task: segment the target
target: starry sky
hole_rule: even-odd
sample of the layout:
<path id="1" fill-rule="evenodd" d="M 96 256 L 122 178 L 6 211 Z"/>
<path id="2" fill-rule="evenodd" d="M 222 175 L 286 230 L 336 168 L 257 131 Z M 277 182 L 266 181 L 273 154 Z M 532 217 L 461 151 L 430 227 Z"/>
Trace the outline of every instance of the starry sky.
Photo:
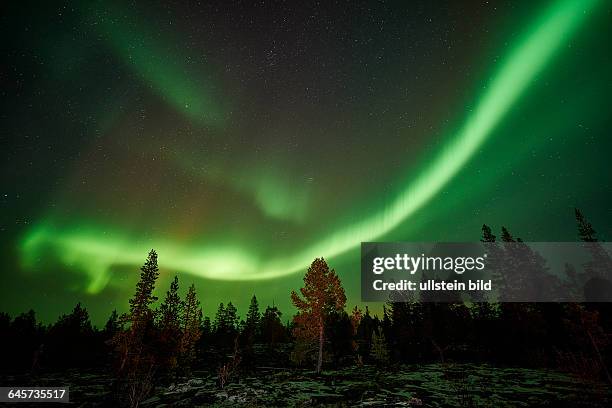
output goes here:
<path id="1" fill-rule="evenodd" d="M 612 174 L 610 170 L 612 101 L 612 52 L 612 4 L 601 0 L 550 0 L 526 2 L 438 2 L 336 1 L 314 2 L 44 2 L 7 2 L 1 6 L 2 60 L 0 67 L 2 165 L 0 199 L 0 309 L 13 314 L 31 308 L 49 322 L 81 300 L 99 325 L 114 307 L 124 311 L 149 248 L 158 250 L 161 271 L 160 296 L 176 273 L 184 287 L 195 281 L 206 315 L 213 315 L 217 303 L 231 301 L 244 311 L 253 292 L 263 305 L 274 303 L 290 315 L 289 290 L 300 287 L 303 273 L 313 258 L 323 256 L 338 272 L 347 291 L 349 307 L 360 302 L 359 242 L 364 241 L 475 241 L 484 222 L 498 230 L 502 225 L 528 241 L 575 241 L 573 207 L 580 207 L 604 239 L 612 236 Z"/>

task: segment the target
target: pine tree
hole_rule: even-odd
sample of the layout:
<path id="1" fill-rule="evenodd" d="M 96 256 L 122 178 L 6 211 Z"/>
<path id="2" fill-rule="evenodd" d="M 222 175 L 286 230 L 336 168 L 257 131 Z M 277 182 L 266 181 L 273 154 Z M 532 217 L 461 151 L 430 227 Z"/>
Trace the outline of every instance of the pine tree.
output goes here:
<path id="1" fill-rule="evenodd" d="M 269 345 L 275 345 L 275 344 L 286 340 L 286 335 L 284 327 L 281 320 L 282 313 L 274 306 L 268 306 L 264 312 L 261 319 L 260 331 L 263 342 Z"/>
<path id="2" fill-rule="evenodd" d="M 130 313 L 128 319 L 133 325 L 137 325 L 142 324 L 153 317 L 153 312 L 151 308 L 152 304 L 159 299 L 153 295 L 156 281 L 159 275 L 159 270 L 157 261 L 158 257 L 156 251 L 152 249 L 149 253 L 144 265 L 141 268 L 140 280 L 137 284 L 136 291 L 132 299 L 129 300 L 130 308 Z"/>
<path id="3" fill-rule="evenodd" d="M 119 320 L 119 316 L 116 309 L 114 309 L 105 324 L 103 331 L 105 335 L 107 338 L 111 338 L 114 334 L 118 332 L 120 328 Z"/>
<path id="4" fill-rule="evenodd" d="M 70 325 L 75 328 L 79 331 L 85 331 L 89 332 L 92 331 L 92 326 L 89 318 L 89 314 L 87 310 L 78 302 L 70 315 L 67 316 Z"/>
<path id="5" fill-rule="evenodd" d="M 24 360 L 29 364 L 29 358 L 40 346 L 43 340 L 43 331 L 40 323 L 37 323 L 35 312 L 31 309 L 29 311 L 17 315 L 10 324 L 10 331 L 13 335 L 8 338 L 0 338 L 0 340 L 8 340 L 10 345 L 10 353 L 4 354 L 13 364 L 7 364 L 3 360 L 3 367 L 12 365 L 23 366 Z"/>
<path id="6" fill-rule="evenodd" d="M 590 222 L 588 222 L 579 209 L 575 207 L 575 216 L 578 226 L 578 234 L 582 242 L 598 242 L 597 235 L 596 237 L 596 232 L 592 226 Z"/>
<path id="7" fill-rule="evenodd" d="M 487 243 L 491 243 L 496 242 L 496 237 L 492 232 L 491 228 L 485 224 L 483 224 L 482 229 L 482 235 L 481 242 Z"/>
<path id="8" fill-rule="evenodd" d="M 164 300 L 160 306 L 158 313 L 159 320 L 158 324 L 160 332 L 160 343 L 158 347 L 158 353 L 163 367 L 170 375 L 174 375 L 177 364 L 181 339 L 181 330 L 180 323 L 182 312 L 182 303 L 178 293 L 179 287 L 178 276 L 175 276 L 172 282 Z"/>
<path id="9" fill-rule="evenodd" d="M 541 299 L 550 300 L 556 299 L 560 291 L 561 284 L 557 277 L 548 273 L 549 269 L 546 265 L 546 261 L 538 252 L 534 250 L 520 238 L 515 239 L 509 231 L 504 227 L 502 227 L 502 240 L 505 244 L 504 249 L 505 260 L 502 264 L 505 271 L 506 293 L 511 297 L 504 300 L 508 300 L 512 299 L 517 300 L 528 298 L 533 299 L 537 298 Z"/>
<path id="10" fill-rule="evenodd" d="M 129 302 L 131 310 L 120 319 L 120 324 L 128 323 L 130 328 L 118 332 L 113 339 L 118 355 L 118 367 L 117 367 L 119 394 L 127 397 L 129 406 L 137 406 L 150 392 L 153 386 L 153 378 L 158 365 L 158 360 L 156 350 L 156 341 L 158 334 L 154 324 L 154 312 L 150 306 L 158 299 L 153 294 L 156 281 L 159 275 L 159 270 L 157 262 L 157 253 L 151 249 L 144 264 L 141 268 L 140 280 L 137 284 L 135 294 Z"/>
<path id="11" fill-rule="evenodd" d="M 207 315 L 203 320 L 202 327 L 202 336 L 200 337 L 207 337 L 211 335 L 212 333 L 212 327 L 210 319 Z"/>
<path id="12" fill-rule="evenodd" d="M 512 235 L 508 230 L 507 228 L 502 226 L 502 241 L 507 243 L 510 242 L 516 242 L 516 241 Z"/>
<path id="13" fill-rule="evenodd" d="M 195 347 L 202 334 L 201 328 L 203 315 L 202 314 L 202 310 L 200 306 L 200 302 L 197 298 L 196 289 L 193 283 L 189 288 L 184 302 L 182 322 L 183 325 L 182 330 L 181 345 L 180 349 L 181 353 L 181 360 L 183 367 L 188 371 L 195 357 Z"/>
<path id="14" fill-rule="evenodd" d="M 323 353 L 324 335 L 326 318 L 332 313 L 343 310 L 346 302 L 346 297 L 340 280 L 335 271 L 329 267 L 323 258 L 318 258 L 313 261 L 304 278 L 304 287 L 300 289 L 302 297 L 292 290 L 291 297 L 292 302 L 299 312 L 294 318 L 296 325 L 294 333 L 297 338 L 303 340 L 312 340 L 318 338 L 319 345 L 318 349 L 317 372 L 321 372 Z"/>
<path id="15" fill-rule="evenodd" d="M 585 243 L 584 245 L 591 254 L 592 260 L 585 265 L 585 270 L 587 279 L 602 279 L 612 281 L 612 259 L 608 253 L 599 242 L 596 231 L 583 215 L 580 210 L 576 208 L 575 213 L 580 240 Z M 607 294 L 601 293 L 595 296 L 591 301 L 597 300 L 599 301 L 607 298 L 612 287 L 609 282 L 603 282 L 591 281 L 585 288 L 586 291 L 592 294 L 602 291 L 609 293 Z"/>
<path id="16" fill-rule="evenodd" d="M 355 357 L 356 345 L 353 340 L 354 338 L 354 332 L 351 317 L 343 310 L 339 311 L 332 311 L 325 321 L 325 331 L 324 335 L 327 354 L 332 357 L 335 365 L 339 365 L 346 358 L 351 357 Z"/>
<path id="17" fill-rule="evenodd" d="M 90 363 L 93 356 L 90 343 L 93 339 L 94 331 L 91 324 L 88 311 L 79 303 L 77 303 L 70 314 L 60 316 L 57 322 L 50 327 L 45 347 L 45 352 L 52 364 L 58 367 L 77 366 L 82 366 Z"/>
<path id="18" fill-rule="evenodd" d="M 257 336 L 257 330 L 260 324 L 261 316 L 257 299 L 253 294 L 246 317 L 245 327 L 249 334 L 253 336 Z"/>
<path id="19" fill-rule="evenodd" d="M 395 300 L 393 296 L 384 308 L 383 306 L 383 317 L 382 322 L 376 315 L 374 321 L 373 332 L 380 328 L 379 334 L 384 334 L 385 338 L 393 350 L 395 354 L 406 359 L 411 359 L 420 354 L 425 347 L 424 345 L 428 340 L 425 336 L 425 314 L 427 310 L 428 304 L 409 298 L 407 302 L 402 295 L 399 300 Z"/>
<path id="20" fill-rule="evenodd" d="M 222 333 L 226 332 L 227 326 L 226 317 L 226 313 L 225 308 L 223 303 L 221 302 L 219 305 L 215 315 L 215 318 L 213 324 L 213 328 L 216 334 Z"/>
<path id="21" fill-rule="evenodd" d="M 259 333 L 261 316 L 257 299 L 253 294 L 246 317 L 246 321 L 241 321 L 239 330 L 241 334 L 240 339 L 243 361 L 245 365 L 252 365 L 255 360 L 254 344 L 260 337 L 260 331 Z"/>
<path id="22" fill-rule="evenodd" d="M 159 309 L 159 323 L 162 330 L 167 329 L 172 329 L 179 330 L 182 307 L 183 306 L 178 292 L 179 288 L 178 276 L 175 276 L 173 281 L 171 282 L 170 289 L 167 291 L 166 296 Z"/>
<path id="23" fill-rule="evenodd" d="M 496 241 L 496 237 L 492 232 L 491 228 L 487 225 L 483 223 L 482 230 L 482 236 L 481 240 L 487 259 L 487 270 L 491 271 L 490 274 L 493 284 L 497 291 L 498 296 L 505 293 L 507 284 L 505 277 L 503 268 L 504 264 L 504 251 Z M 482 291 L 475 291 L 470 294 L 473 301 L 477 303 L 476 309 L 478 314 L 488 314 L 491 310 L 490 306 L 487 302 L 494 299 L 489 298 L 487 294 Z M 506 238 L 511 239 L 509 232 L 504 228 L 502 230 L 507 232 Z"/>
<path id="24" fill-rule="evenodd" d="M 503 300 L 508 301 L 520 299 L 530 285 L 527 270 L 527 266 L 525 252 L 520 239 L 516 239 L 508 230 L 506 227 L 502 227 L 501 239 L 504 244 L 503 249 L 503 260 L 497 265 L 502 265 L 504 286 L 502 288 L 504 292 L 503 296 Z"/>
<path id="25" fill-rule="evenodd" d="M 237 310 L 230 300 L 227 305 L 225 312 L 225 320 L 227 329 L 232 333 L 236 331 L 239 325 L 239 318 L 237 314 Z"/>
<path id="26" fill-rule="evenodd" d="M 365 312 L 362 318 L 358 327 L 358 341 L 360 353 L 363 357 L 367 357 L 369 354 L 371 346 L 372 334 L 375 323 L 374 319 L 370 315 L 369 307 L 366 306 Z"/>
<path id="27" fill-rule="evenodd" d="M 351 313 L 350 319 L 352 328 L 352 338 L 351 345 L 353 352 L 357 352 L 359 348 L 357 341 L 358 328 L 359 328 L 363 315 L 361 309 L 357 307 L 359 306 L 355 306 Z"/>

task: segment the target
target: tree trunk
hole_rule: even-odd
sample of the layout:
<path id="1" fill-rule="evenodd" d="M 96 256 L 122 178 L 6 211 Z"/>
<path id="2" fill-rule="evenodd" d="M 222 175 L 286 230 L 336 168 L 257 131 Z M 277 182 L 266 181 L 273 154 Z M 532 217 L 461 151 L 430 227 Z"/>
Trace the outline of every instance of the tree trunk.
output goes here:
<path id="1" fill-rule="evenodd" d="M 319 349 L 317 367 L 317 373 L 321 373 L 322 363 L 323 341 L 323 326 L 322 321 L 319 326 Z"/>

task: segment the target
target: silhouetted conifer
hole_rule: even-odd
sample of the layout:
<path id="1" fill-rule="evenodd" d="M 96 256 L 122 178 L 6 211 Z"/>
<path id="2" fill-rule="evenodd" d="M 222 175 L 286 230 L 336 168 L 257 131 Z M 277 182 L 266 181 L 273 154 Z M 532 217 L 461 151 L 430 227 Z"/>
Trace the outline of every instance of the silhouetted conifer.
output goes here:
<path id="1" fill-rule="evenodd" d="M 246 317 L 245 327 L 248 331 L 250 336 L 257 337 L 257 332 L 260 325 L 261 315 L 259 309 L 259 305 L 257 299 L 254 294 L 251 299 L 248 311 Z"/>
<path id="2" fill-rule="evenodd" d="M 137 284 L 135 294 L 129 301 L 130 311 L 121 317 L 121 322 L 130 325 L 127 329 L 118 333 L 113 340 L 116 347 L 118 357 L 117 368 L 117 392 L 121 404 L 137 407 L 143 399 L 147 397 L 153 388 L 155 375 L 159 365 L 157 350 L 159 335 L 154 323 L 154 312 L 151 305 L 157 300 L 153 293 L 159 273 L 157 261 L 157 253 L 151 249 L 144 264 L 141 268 L 140 280 Z"/>
<path id="3" fill-rule="evenodd" d="M 353 337 L 353 325 L 350 316 L 343 310 L 330 313 L 326 318 L 325 329 L 325 334 L 326 344 L 328 344 L 327 357 L 332 360 L 335 366 L 339 366 L 348 363 L 352 364 L 355 360 L 355 351 Z"/>
<path id="4" fill-rule="evenodd" d="M 158 324 L 160 338 L 157 348 L 157 358 L 159 362 L 162 374 L 173 378 L 177 367 L 180 345 L 182 336 L 181 327 L 181 322 L 183 305 L 178 293 L 179 287 L 178 276 L 175 276 L 165 297 L 157 312 Z"/>
<path id="5" fill-rule="evenodd" d="M 60 316 L 57 322 L 50 327 L 45 344 L 43 354 L 45 363 L 57 367 L 80 367 L 91 366 L 94 362 L 92 359 L 93 355 L 91 348 L 93 337 L 93 329 L 89 317 L 88 311 L 78 302 L 70 314 Z"/>
<path id="6" fill-rule="evenodd" d="M 578 234 L 581 241 L 586 242 L 597 242 L 598 240 L 596 234 L 596 232 L 592 226 L 590 222 L 588 222 L 582 213 L 578 208 L 575 208 L 575 217 L 577 222 L 578 228 Z"/>
<path id="7" fill-rule="evenodd" d="M 103 332 L 106 338 L 109 339 L 113 337 L 120 329 L 119 316 L 117 310 L 113 309 L 104 327 Z"/>
<path id="8" fill-rule="evenodd" d="M 371 346 L 372 334 L 373 331 L 376 326 L 376 324 L 370 313 L 368 306 L 366 304 L 365 312 L 362 318 L 358 327 L 357 334 L 358 353 L 364 358 L 367 358 L 369 355 Z"/>
<path id="9" fill-rule="evenodd" d="M 135 295 L 129 300 L 130 308 L 129 316 L 127 316 L 127 320 L 133 325 L 146 324 L 153 318 L 153 311 L 151 307 L 158 299 L 153 293 L 156 281 L 159 275 L 159 270 L 157 260 L 158 256 L 154 249 L 149 252 L 149 253 L 144 265 L 141 268 L 140 281 L 137 283 Z"/>
<path id="10" fill-rule="evenodd" d="M 356 304 L 351 313 L 350 320 L 352 328 L 352 337 L 351 346 L 354 353 L 356 353 L 358 359 L 360 359 L 359 355 L 358 332 L 359 327 L 361 323 L 362 317 L 363 319 L 363 314 L 360 308 Z"/>
<path id="11" fill-rule="evenodd" d="M 262 341 L 269 346 L 274 346 L 275 344 L 283 342 L 287 340 L 286 333 L 281 320 L 282 314 L 276 306 L 268 306 L 264 312 L 261 319 L 261 329 L 260 329 Z"/>
<path id="12" fill-rule="evenodd" d="M 496 242 L 496 237 L 492 232 L 491 228 L 485 224 L 483 224 L 482 229 L 482 235 L 481 242 L 486 243 L 491 243 Z"/>
<path id="13" fill-rule="evenodd" d="M 246 321 L 241 321 L 240 336 L 240 342 L 242 350 L 242 364 L 245 366 L 252 366 L 255 356 L 254 347 L 255 341 L 260 339 L 260 331 L 259 333 L 261 316 L 257 299 L 255 295 L 253 295 L 250 302 L 246 317 Z"/>
<path id="14" fill-rule="evenodd" d="M 180 359 L 182 367 L 188 373 L 195 358 L 196 352 L 196 346 L 202 334 L 201 328 L 202 322 L 202 312 L 194 284 L 189 287 L 184 303 L 182 321 L 182 334 L 180 346 Z"/>
<path id="15" fill-rule="evenodd" d="M 223 303 L 221 302 L 218 307 L 216 312 L 215 317 L 213 324 L 213 328 L 216 333 L 224 332 L 226 329 L 226 316 L 225 307 Z"/>

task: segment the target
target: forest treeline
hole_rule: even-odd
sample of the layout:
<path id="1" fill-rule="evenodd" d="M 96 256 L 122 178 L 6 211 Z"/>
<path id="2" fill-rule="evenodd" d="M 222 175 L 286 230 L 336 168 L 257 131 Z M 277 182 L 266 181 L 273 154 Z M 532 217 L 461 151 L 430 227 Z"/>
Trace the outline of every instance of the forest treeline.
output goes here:
<path id="1" fill-rule="evenodd" d="M 40 371 L 54 371 L 70 368 L 109 370 L 115 378 L 111 395 L 122 405 L 135 406 L 150 393 L 155 385 L 174 382 L 199 370 L 215 373 L 219 388 L 246 372 L 256 371 L 258 367 L 302 367 L 319 371 L 327 366 L 377 364 L 392 368 L 394 364 L 460 361 L 507 365 L 547 367 L 567 371 L 579 376 L 612 382 L 608 369 L 611 359 L 612 303 L 494 303 L 490 302 L 438 303 L 389 299 L 380 316 L 358 306 L 347 310 L 346 297 L 339 277 L 323 258 L 314 260 L 304 277 L 303 287 L 289 295 L 298 313 L 287 320 L 275 305 L 261 307 L 253 294 L 247 313 L 241 317 L 231 302 L 221 303 L 213 316 L 204 316 L 194 284 L 189 287 L 184 298 L 179 297 L 179 280 L 176 276 L 161 300 L 156 296 L 155 285 L 159 275 L 156 252 L 152 250 L 141 268 L 140 279 L 125 315 L 112 311 L 103 328 L 92 326 L 87 309 L 79 302 L 69 314 L 60 316 L 57 322 L 46 326 L 37 320 L 33 310 L 11 318 L 7 313 L 0 313 L 1 370 L 4 374 L 29 373 L 35 377 Z M 575 210 L 579 240 L 591 243 L 598 242 L 596 232 L 580 211 Z M 487 225 L 483 225 L 481 241 L 490 243 L 503 242 L 520 242 L 504 227 L 499 240 Z M 575 279 L 587 279 L 598 271 L 592 268 Z"/>

